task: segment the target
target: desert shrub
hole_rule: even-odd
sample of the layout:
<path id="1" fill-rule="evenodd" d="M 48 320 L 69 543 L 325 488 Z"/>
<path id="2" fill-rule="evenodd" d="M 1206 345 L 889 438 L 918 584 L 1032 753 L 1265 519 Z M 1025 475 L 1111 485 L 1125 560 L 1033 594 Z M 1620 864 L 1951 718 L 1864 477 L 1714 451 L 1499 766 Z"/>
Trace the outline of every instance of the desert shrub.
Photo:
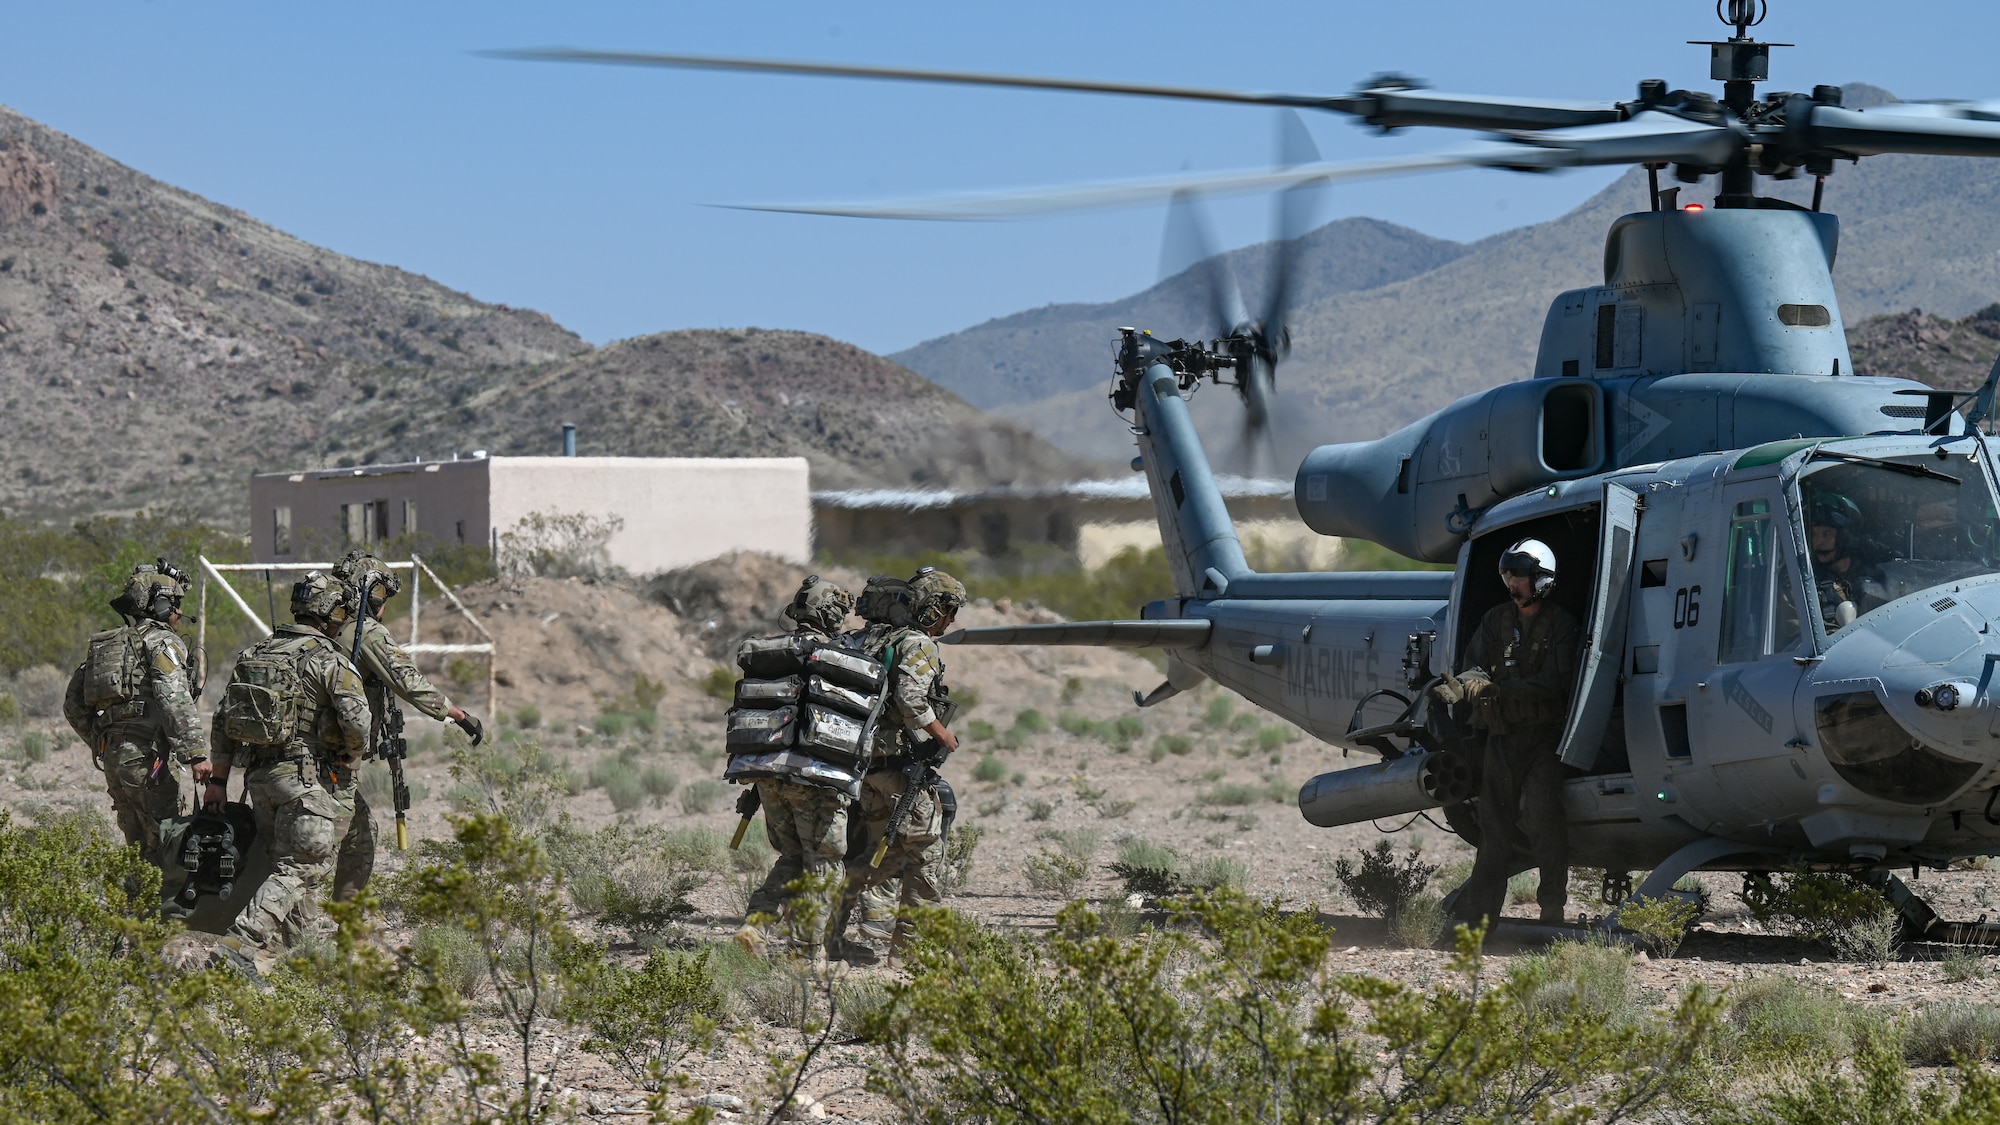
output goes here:
<path id="1" fill-rule="evenodd" d="M 725 702 L 733 700 L 736 683 L 743 677 L 739 669 L 718 665 L 702 676 L 698 682 L 703 692 L 710 697 Z"/>
<path id="2" fill-rule="evenodd" d="M 1101 844 L 1101 836 L 1098 831 L 1088 828 L 1068 829 L 1043 829 L 1036 834 L 1037 838 L 1055 843 L 1063 854 L 1087 866 L 1094 858 Z"/>
<path id="3" fill-rule="evenodd" d="M 10 691 L 25 716 L 39 718 L 53 718 L 60 715 L 68 680 L 68 676 L 56 667 L 46 664 L 38 664 L 23 669 L 16 674 Z"/>
<path id="4" fill-rule="evenodd" d="M 630 727 L 631 721 L 627 715 L 613 711 L 606 711 L 598 714 L 593 720 L 593 729 L 599 734 L 612 739 L 622 737 Z"/>
<path id="5" fill-rule="evenodd" d="M 684 812 L 690 815 L 705 814 L 713 810 L 725 795 L 725 787 L 722 782 L 705 778 L 688 784 L 681 792 L 681 804 Z"/>
<path id="6" fill-rule="evenodd" d="M 1213 728 L 1222 728 L 1227 726 L 1231 718 L 1233 710 L 1233 699 L 1225 694 L 1219 694 L 1210 700 L 1204 709 L 1201 721 L 1203 725 Z"/>
<path id="7" fill-rule="evenodd" d="M 1223 855 L 1210 855 L 1195 859 L 1187 866 L 1186 881 L 1190 889 L 1206 891 L 1230 890 L 1240 892 L 1246 887 L 1248 880 L 1247 866 L 1242 862 Z"/>
<path id="8" fill-rule="evenodd" d="M 1235 807 L 1245 806 L 1255 803 L 1263 798 L 1264 793 L 1261 787 L 1238 783 L 1217 786 L 1197 796 L 1197 804 L 1214 806 Z"/>
<path id="9" fill-rule="evenodd" d="M 1127 745 L 1144 736 L 1145 730 L 1145 722 L 1136 716 L 1124 715 L 1113 721 L 1112 730 L 1114 740 L 1123 745 Z"/>
<path id="10" fill-rule="evenodd" d="M 1121 819 L 1131 813 L 1137 807 L 1137 801 L 1133 799 L 1122 799 L 1099 801 L 1095 805 L 1100 817 L 1106 819 Z"/>
<path id="11" fill-rule="evenodd" d="M 1435 946 L 1451 928 L 1451 921 L 1440 896 L 1432 894 L 1420 894 L 1407 901 L 1388 923 L 1389 935 L 1392 941 L 1407 948 L 1430 948 Z"/>
<path id="12" fill-rule="evenodd" d="M 1061 852 L 1042 849 L 1024 863 L 1023 873 L 1032 890 L 1045 892 L 1052 891 L 1064 897 L 1069 896 L 1088 872 L 1083 863 Z"/>
<path id="13" fill-rule="evenodd" d="M 1475 937 L 1463 938 L 1446 983 L 1427 989 L 1322 969 L 1332 939 L 1314 919 L 1222 892 L 1177 906 L 1173 926 L 1129 936 L 1110 930 L 1103 915 L 1077 903 L 1064 909 L 1050 938 L 1005 937 L 951 911 L 925 910 L 908 964 L 911 979 L 869 1026 L 882 1051 L 869 1082 L 901 1117 L 926 1121 L 1188 1121 L 1541 1120 L 1569 1116 L 1580 1106 L 1611 1107 L 1600 1119 L 1647 1112 L 1671 1095 L 1714 1031 L 1716 1002 L 1698 993 L 1653 1021 L 1607 1028 L 1577 1009 L 1532 1014 L 1512 989 L 1484 987 Z"/>
<path id="14" fill-rule="evenodd" d="M 548 832 L 544 841 L 551 863 L 564 878 L 571 903 L 579 913 L 623 928 L 637 936 L 658 934 L 695 911 L 688 896 L 728 865 L 722 835 L 704 827 L 636 827 L 618 824 L 587 833 L 567 826 Z"/>
<path id="15" fill-rule="evenodd" d="M 702 1041 L 723 1007 L 723 997 L 708 969 L 710 953 L 676 954 L 655 948 L 637 970 L 604 963 L 600 972 L 572 989 L 566 999 L 566 1015 L 590 1030 L 583 1047 L 600 1055 L 625 1079 L 648 1090 L 658 1090 L 667 1074 L 693 1046 Z"/>
<path id="16" fill-rule="evenodd" d="M 1774 932 L 1787 932 L 1817 942 L 1841 960 L 1883 961 L 1892 953 L 1900 928 L 1900 918 L 1880 889 L 1847 872 L 1792 871 L 1777 874 L 1767 881 L 1746 883 L 1742 898 L 1755 920 Z"/>
<path id="17" fill-rule="evenodd" d="M 18 744 L 20 754 L 24 762 L 31 765 L 40 764 L 47 759 L 49 752 L 49 739 L 43 731 L 30 730 L 23 733 Z"/>
<path id="18" fill-rule="evenodd" d="M 457 995 L 466 999 L 474 999 L 485 980 L 486 968 L 475 941 L 471 935 L 456 927 L 424 925 L 417 928 L 411 940 L 411 948 L 418 957 L 433 965 L 438 981 Z"/>
<path id="19" fill-rule="evenodd" d="M 1853 1073 L 1800 1070 L 1786 1076 L 1755 1105 L 1716 1115 L 1718 1125 L 1931 1125 L 1967 1125 L 2000 1120 L 2000 1079 L 1974 1065 L 1956 1069 L 1921 1088 L 1914 1086 L 1891 1029 L 1876 1026 L 1863 1035 L 1856 1052 Z"/>
<path id="20" fill-rule="evenodd" d="M 973 768 L 973 779 L 983 783 L 994 784 L 1004 780 L 1008 772 L 1005 763 L 993 754 L 989 753 L 982 756 Z"/>
<path id="21" fill-rule="evenodd" d="M 1163 753 L 1154 756 L 1154 761 L 1166 754 L 1171 754 L 1177 756 L 1185 756 L 1192 753 L 1194 747 L 1191 739 L 1184 735 L 1163 735 L 1155 741 L 1155 749 Z"/>
<path id="22" fill-rule="evenodd" d="M 1630 970 L 1633 956 L 1624 946 L 1606 943 L 1561 941 L 1551 945 L 1547 950 L 1524 959 L 1513 972 L 1530 1008 L 1537 1010 L 1576 1010 L 1604 1023 L 1624 1022 L 1636 1017 L 1630 1006 Z"/>
<path id="23" fill-rule="evenodd" d="M 1506 902 L 1510 905 L 1522 905 L 1536 902 L 1540 887 L 1539 882 L 1539 873 L 1535 871 L 1522 871 L 1509 877 L 1505 890 Z"/>
<path id="24" fill-rule="evenodd" d="M 525 704 L 514 711 L 514 720 L 517 726 L 527 729 L 539 727 L 543 719 L 543 714 L 540 708 L 533 704 Z"/>
<path id="25" fill-rule="evenodd" d="M 1335 882 L 1361 909 L 1371 914 L 1393 921 L 1406 904 L 1424 892 L 1431 878 L 1438 870 L 1437 865 L 1423 862 L 1421 849 L 1412 846 L 1399 861 L 1387 839 L 1362 852 L 1357 863 L 1341 856 L 1334 864 Z"/>
<path id="26" fill-rule="evenodd" d="M 1964 983 L 1985 978 L 1989 972 L 1982 952 L 1975 948 L 1954 947 L 1946 951 L 1940 962 L 1940 968 L 1946 980 L 1955 983 Z"/>
<path id="27" fill-rule="evenodd" d="M 604 789 L 616 811 L 623 812 L 638 808 L 644 801 L 647 794 L 638 772 L 628 764 L 618 759 L 608 759 L 593 765 L 588 773 L 591 786 Z"/>
<path id="28" fill-rule="evenodd" d="M 1903 1031 L 1903 1055 L 1910 1064 L 1921 1066 L 1941 1066 L 1959 1062 L 1984 1062 L 2000 1056 L 2000 1007 L 1958 999 L 1919 1004 L 1909 1015 Z"/>
<path id="29" fill-rule="evenodd" d="M 1049 800 L 1041 798 L 1032 798 L 1029 802 L 1029 820 L 1038 822 L 1048 820 L 1052 817 L 1056 807 L 1055 803 Z"/>
<path id="30" fill-rule="evenodd" d="M 0 692 L 0 723 L 11 724 L 21 719 L 21 708 L 12 694 L 7 692 Z"/>
<path id="31" fill-rule="evenodd" d="M 961 890 L 969 883 L 974 867 L 976 850 L 985 830 L 982 826 L 974 824 L 959 824 L 954 826 L 946 842 L 941 864 L 939 890 L 948 894 Z"/>
<path id="32" fill-rule="evenodd" d="M 1299 787 L 1296 783 L 1282 776 L 1273 775 L 1265 779 L 1264 798 L 1273 803 L 1286 804 L 1293 803 L 1298 799 Z"/>
<path id="33" fill-rule="evenodd" d="M 1168 847 L 1135 835 L 1119 843 L 1117 860 L 1108 866 L 1109 870 L 1119 877 L 1126 893 L 1158 898 L 1185 893 L 1188 888 L 1183 875 L 1183 860 L 1179 853 Z"/>
<path id="34" fill-rule="evenodd" d="M 362 766 L 359 776 L 358 790 L 374 811 L 393 815 L 394 796 L 392 775 L 387 765 L 377 762 L 370 762 Z M 405 778 L 412 808 L 420 805 L 429 795 L 428 787 L 422 782 Z"/>
<path id="35" fill-rule="evenodd" d="M 1094 805 L 1105 797 L 1108 793 L 1108 788 L 1092 784 L 1087 777 L 1079 776 L 1072 783 L 1072 791 L 1081 803 L 1088 805 Z"/>
<path id="36" fill-rule="evenodd" d="M 770 868 L 775 861 L 775 853 L 771 848 L 765 833 L 760 827 L 754 827 L 746 834 L 738 848 L 730 853 L 730 864 L 733 870 L 745 874 L 754 873 L 760 876 Z"/>
<path id="37" fill-rule="evenodd" d="M 1297 741 L 1299 736 L 1296 730 L 1288 726 L 1274 725 L 1263 725 L 1257 731 L 1255 742 L 1258 749 L 1268 752 L 1286 744 Z"/>
<path id="38" fill-rule="evenodd" d="M 624 526 L 622 516 L 599 517 L 583 513 L 534 511 L 526 515 L 498 536 L 498 558 L 502 572 L 507 576 L 578 577 L 602 577 L 617 573 L 609 561 L 608 542 Z"/>
<path id="39" fill-rule="evenodd" d="M 1846 1056 L 1868 1026 L 1861 1012 L 1824 984 L 1775 974 L 1753 977 L 1731 986 L 1727 993 L 1730 1023 L 1736 1032 L 1734 1053 L 1743 1058 L 1767 1061 L 1835 1060 Z"/>
<path id="40" fill-rule="evenodd" d="M 1696 903 L 1672 895 L 1652 899 L 1627 901 L 1616 913 L 1617 925 L 1643 939 L 1653 951 L 1664 957 L 1672 958 L 1700 913 L 1701 908 Z"/>
<path id="41" fill-rule="evenodd" d="M 979 741 L 985 741 L 992 740 L 996 734 L 996 729 L 993 724 L 984 720 L 973 719 L 968 722 L 966 728 L 968 737 L 972 740 Z"/>
<path id="42" fill-rule="evenodd" d="M 1019 711 L 1015 716 L 1014 727 L 1019 730 L 1034 734 L 1046 733 L 1050 728 L 1046 717 L 1038 710 L 1030 708 Z"/>
<path id="43" fill-rule="evenodd" d="M 679 784 L 678 776 L 672 771 L 659 765 L 649 765 L 642 770 L 639 777 L 640 783 L 647 794 L 654 798 L 656 804 L 664 798 L 672 794 Z"/>

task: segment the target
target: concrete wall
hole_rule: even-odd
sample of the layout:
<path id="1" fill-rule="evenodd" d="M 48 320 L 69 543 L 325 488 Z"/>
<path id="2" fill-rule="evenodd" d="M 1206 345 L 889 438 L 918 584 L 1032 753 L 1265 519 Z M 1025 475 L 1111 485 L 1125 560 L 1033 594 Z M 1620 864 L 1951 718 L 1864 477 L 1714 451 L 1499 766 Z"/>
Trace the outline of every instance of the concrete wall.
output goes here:
<path id="1" fill-rule="evenodd" d="M 754 458 L 730 459 L 587 457 L 490 457 L 490 515 L 492 528 L 502 537 L 529 513 L 570 514 L 622 519 L 622 527 L 608 540 L 609 563 L 639 575 L 691 565 L 738 549 L 765 553 L 803 564 L 811 561 L 812 517 L 807 460 L 800 458 Z"/>
<path id="2" fill-rule="evenodd" d="M 252 557 L 257 562 L 330 561 L 344 553 L 351 539 L 343 517 L 364 524 L 360 541 L 373 542 L 418 532 L 446 543 L 487 544 L 490 538 L 487 459 L 468 459 L 292 473 L 259 474 L 251 478 Z M 290 550 L 276 541 L 280 513 L 289 517 Z"/>

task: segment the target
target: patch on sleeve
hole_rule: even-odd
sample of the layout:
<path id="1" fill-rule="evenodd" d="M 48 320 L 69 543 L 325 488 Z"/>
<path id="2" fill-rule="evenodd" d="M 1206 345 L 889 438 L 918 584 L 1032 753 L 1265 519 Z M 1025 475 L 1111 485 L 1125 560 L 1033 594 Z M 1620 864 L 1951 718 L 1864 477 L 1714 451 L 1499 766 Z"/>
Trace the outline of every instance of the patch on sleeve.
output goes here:
<path id="1" fill-rule="evenodd" d="M 171 646 L 161 646 L 152 653 L 151 664 L 152 669 L 157 675 L 168 676 L 178 671 L 181 665 L 177 654 Z"/>

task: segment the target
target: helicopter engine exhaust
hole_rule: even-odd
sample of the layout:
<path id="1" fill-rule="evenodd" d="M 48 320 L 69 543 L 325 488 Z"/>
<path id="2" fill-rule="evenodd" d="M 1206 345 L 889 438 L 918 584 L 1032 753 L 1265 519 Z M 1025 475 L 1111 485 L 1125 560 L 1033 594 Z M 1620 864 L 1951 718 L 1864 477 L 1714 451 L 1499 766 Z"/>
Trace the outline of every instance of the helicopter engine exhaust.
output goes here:
<path id="1" fill-rule="evenodd" d="M 1299 794 L 1299 807 L 1304 818 L 1314 826 L 1331 828 L 1398 815 L 1414 813 L 1463 801 L 1472 795 L 1472 780 L 1469 762 L 1453 750 L 1410 754 L 1371 765 L 1322 773 L 1306 781 Z"/>

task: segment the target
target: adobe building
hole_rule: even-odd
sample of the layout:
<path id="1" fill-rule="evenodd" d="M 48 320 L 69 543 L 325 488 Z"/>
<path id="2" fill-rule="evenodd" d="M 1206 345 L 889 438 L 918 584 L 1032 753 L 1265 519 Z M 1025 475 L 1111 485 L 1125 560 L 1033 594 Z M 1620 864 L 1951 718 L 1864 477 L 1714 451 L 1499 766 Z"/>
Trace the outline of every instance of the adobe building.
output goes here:
<path id="1" fill-rule="evenodd" d="M 736 550 L 757 551 L 804 564 L 811 560 L 813 519 L 805 458 L 668 458 L 559 456 L 493 457 L 476 454 L 471 458 L 253 475 L 251 485 L 253 559 L 258 562 L 277 563 L 336 557 L 348 547 L 420 535 L 447 545 L 484 544 L 495 551 L 495 561 L 504 568 L 506 535 L 533 513 L 618 521 L 605 546 L 606 562 L 634 574 L 650 574 L 695 564 Z"/>

